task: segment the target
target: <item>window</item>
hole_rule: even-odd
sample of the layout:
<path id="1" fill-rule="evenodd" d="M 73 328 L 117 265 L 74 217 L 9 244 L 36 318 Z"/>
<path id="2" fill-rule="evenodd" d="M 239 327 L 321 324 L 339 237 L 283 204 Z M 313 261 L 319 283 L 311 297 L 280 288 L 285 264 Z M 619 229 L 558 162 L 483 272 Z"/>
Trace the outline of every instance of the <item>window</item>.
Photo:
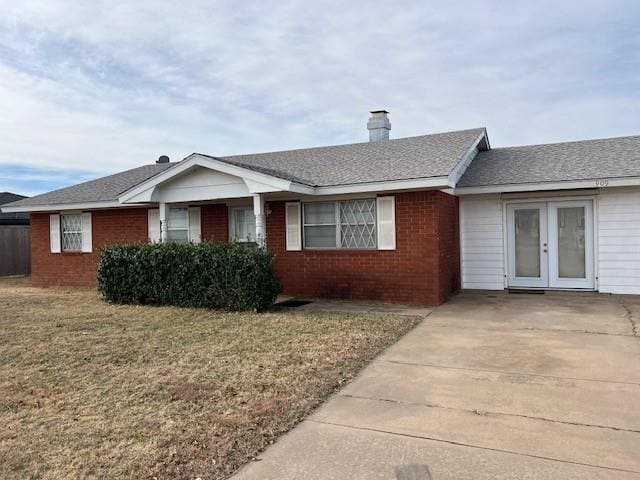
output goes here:
<path id="1" fill-rule="evenodd" d="M 303 216 L 304 244 L 306 248 L 340 248 L 359 249 L 376 248 L 377 243 L 376 236 L 376 204 L 375 199 L 358 199 L 345 201 L 303 204 Z"/>
<path id="2" fill-rule="evenodd" d="M 304 213 L 304 245 L 308 248 L 336 248 L 337 239 L 336 228 L 336 203 L 308 203 L 303 205 Z"/>
<path id="3" fill-rule="evenodd" d="M 255 216 L 253 211 L 253 207 L 236 207 L 231 209 L 231 239 L 240 242 L 256 242 L 256 231 Z"/>
<path id="4" fill-rule="evenodd" d="M 342 248 L 376 248 L 376 237 L 375 200 L 371 199 L 340 202 L 340 234 Z"/>
<path id="5" fill-rule="evenodd" d="M 62 251 L 75 251 L 79 252 L 82 251 L 82 218 L 81 214 L 65 214 L 60 216 L 61 220 L 62 248 Z"/>
<path id="6" fill-rule="evenodd" d="M 182 243 L 189 243 L 189 237 L 188 208 L 170 208 L 168 212 L 167 225 L 167 239 L 169 242 Z"/>

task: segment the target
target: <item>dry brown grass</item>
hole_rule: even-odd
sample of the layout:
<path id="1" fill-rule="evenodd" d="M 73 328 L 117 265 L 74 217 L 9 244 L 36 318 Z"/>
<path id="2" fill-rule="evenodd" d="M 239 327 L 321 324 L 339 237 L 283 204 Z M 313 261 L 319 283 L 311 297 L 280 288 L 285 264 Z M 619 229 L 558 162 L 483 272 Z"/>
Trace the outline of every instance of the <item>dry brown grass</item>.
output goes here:
<path id="1" fill-rule="evenodd" d="M 276 312 L 262 314 L 213 312 L 207 310 L 109 305 L 102 302 L 94 291 L 31 288 L 25 279 L 0 279 L 0 478 L 200 478 L 207 479 L 225 478 L 311 412 L 327 396 L 356 373 L 369 360 L 412 327 L 416 319 L 392 316 Z"/>

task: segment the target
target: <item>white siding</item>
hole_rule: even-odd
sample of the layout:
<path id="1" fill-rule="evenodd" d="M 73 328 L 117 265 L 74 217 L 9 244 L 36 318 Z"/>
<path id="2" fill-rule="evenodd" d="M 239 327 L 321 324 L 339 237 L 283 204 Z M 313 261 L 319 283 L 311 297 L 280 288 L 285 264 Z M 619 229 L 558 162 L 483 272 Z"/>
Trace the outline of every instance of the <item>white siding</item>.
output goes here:
<path id="1" fill-rule="evenodd" d="M 640 188 L 631 188 L 629 189 L 603 189 L 598 197 L 597 229 L 598 233 L 598 288 L 600 292 L 615 293 L 640 294 Z"/>
<path id="2" fill-rule="evenodd" d="M 500 290 L 504 289 L 503 211 L 500 196 L 494 196 L 460 197 L 460 226 L 462 289 L 481 289 Z"/>
<path id="3" fill-rule="evenodd" d="M 249 190 L 242 178 L 201 167 L 196 167 L 155 188 L 150 199 L 155 202 L 187 202 L 207 200 L 222 198 L 238 198 L 250 196 Z"/>

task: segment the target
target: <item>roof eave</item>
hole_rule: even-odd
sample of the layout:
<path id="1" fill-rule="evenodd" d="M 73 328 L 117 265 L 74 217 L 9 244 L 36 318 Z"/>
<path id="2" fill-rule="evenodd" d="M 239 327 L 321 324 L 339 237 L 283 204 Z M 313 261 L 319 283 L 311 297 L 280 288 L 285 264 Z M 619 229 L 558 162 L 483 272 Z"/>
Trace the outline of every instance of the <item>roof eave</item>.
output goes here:
<path id="1" fill-rule="evenodd" d="M 640 177 L 616 177 L 614 178 L 590 179 L 571 180 L 509 184 L 459 187 L 454 189 L 454 193 L 461 196 L 465 195 L 514 192 L 558 190 L 565 190 L 591 188 L 605 188 L 631 186 L 640 186 Z"/>
<path id="2" fill-rule="evenodd" d="M 4 213 L 27 213 L 36 212 L 59 211 L 82 210 L 87 210 L 111 208 L 115 207 L 122 206 L 116 199 L 111 201 L 91 202 L 65 203 L 34 205 L 18 205 L 14 206 L 8 205 L 0 207 L 0 210 Z"/>

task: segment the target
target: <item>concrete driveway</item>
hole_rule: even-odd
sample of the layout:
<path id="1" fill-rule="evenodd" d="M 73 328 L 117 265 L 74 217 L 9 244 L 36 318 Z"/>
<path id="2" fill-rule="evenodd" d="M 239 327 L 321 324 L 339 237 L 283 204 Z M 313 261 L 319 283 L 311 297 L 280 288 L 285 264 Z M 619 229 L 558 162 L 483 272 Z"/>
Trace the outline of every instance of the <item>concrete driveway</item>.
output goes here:
<path id="1" fill-rule="evenodd" d="M 421 324 L 367 367 L 357 378 L 333 397 L 313 415 L 267 450 L 258 462 L 252 462 L 239 472 L 236 479 L 399 479 L 403 480 L 486 479 L 640 479 L 640 337 L 634 323 L 640 328 L 640 301 L 639 297 L 559 294 L 533 295 L 499 294 L 463 294 L 432 312 Z"/>

